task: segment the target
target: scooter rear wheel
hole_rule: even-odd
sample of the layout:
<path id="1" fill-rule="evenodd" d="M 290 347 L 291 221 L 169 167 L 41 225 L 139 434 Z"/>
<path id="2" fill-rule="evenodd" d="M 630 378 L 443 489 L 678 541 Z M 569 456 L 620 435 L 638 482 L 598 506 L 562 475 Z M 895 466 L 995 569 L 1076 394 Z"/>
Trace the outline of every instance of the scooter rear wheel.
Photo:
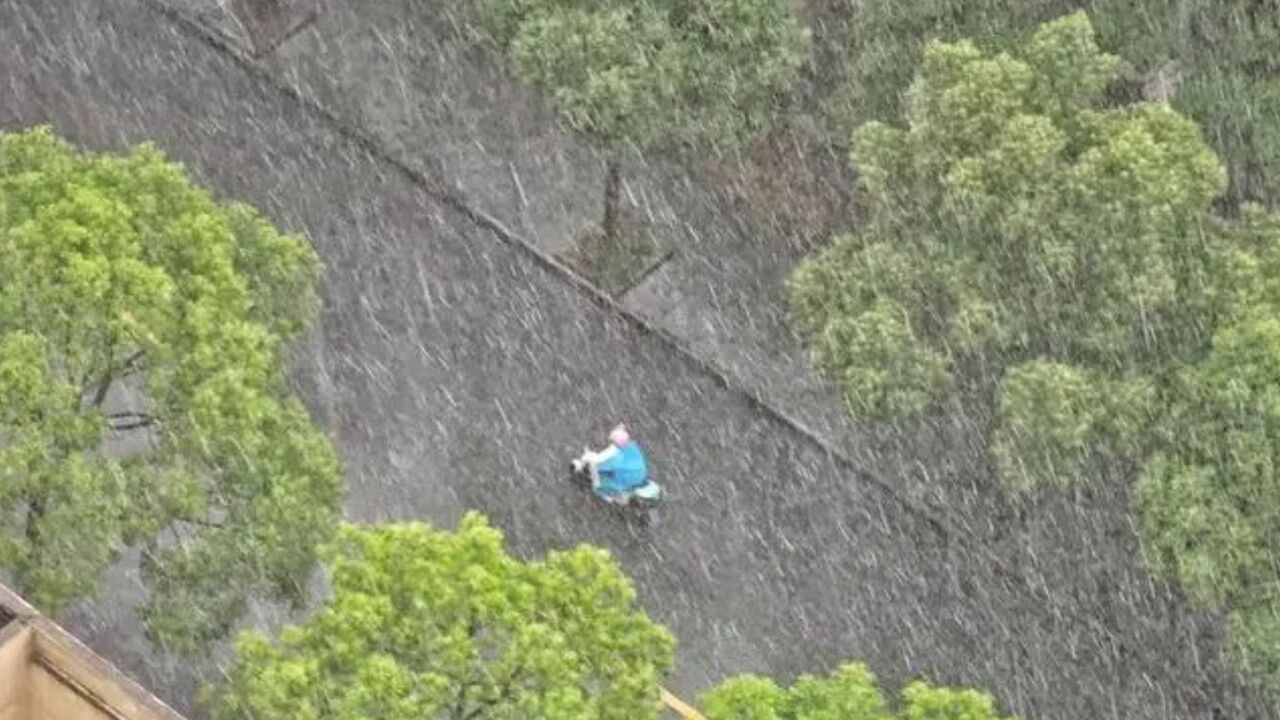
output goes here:
<path id="1" fill-rule="evenodd" d="M 645 527 L 654 527 L 658 525 L 661 518 L 660 512 L 657 506 L 655 505 L 644 508 L 641 514 L 641 524 Z"/>

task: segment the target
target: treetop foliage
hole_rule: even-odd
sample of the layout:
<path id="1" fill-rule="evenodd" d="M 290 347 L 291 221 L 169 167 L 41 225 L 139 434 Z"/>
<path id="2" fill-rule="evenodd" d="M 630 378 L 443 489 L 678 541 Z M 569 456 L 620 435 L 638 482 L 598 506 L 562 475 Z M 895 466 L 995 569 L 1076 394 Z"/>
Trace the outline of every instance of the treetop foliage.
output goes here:
<path id="1" fill-rule="evenodd" d="M 853 154 L 872 208 L 866 223 L 796 269 L 790 283 L 793 314 L 817 366 L 836 380 L 853 411 L 869 418 L 897 418 L 924 413 L 958 391 L 995 409 L 991 454 L 1001 482 L 1014 493 L 1077 485 L 1103 476 L 1137 476 L 1144 552 L 1155 571 L 1179 580 L 1198 604 L 1223 610 L 1232 622 L 1231 644 L 1253 680 L 1280 690 L 1280 642 L 1275 634 L 1280 569 L 1273 560 L 1280 547 L 1280 480 L 1270 460 L 1280 449 L 1274 388 L 1280 387 L 1280 303 L 1280 220 L 1254 206 L 1229 219 L 1215 217 L 1211 207 L 1226 187 L 1226 175 L 1194 123 L 1162 101 L 1115 107 L 1103 97 L 1120 73 L 1121 62 L 1099 50 L 1089 18 L 1080 12 L 1046 23 L 1023 43 L 985 51 L 972 42 L 928 42 L 905 102 L 902 128 L 872 120 L 853 132 Z"/>
<path id="2" fill-rule="evenodd" d="M 717 0 L 622 2 L 474 0 L 476 18 L 492 42 L 510 58 L 518 77 L 540 90 L 570 128 L 587 134 L 613 151 L 689 146 L 729 152 L 769 126 L 807 54 L 808 34 L 794 16 L 787 0 Z"/>
<path id="3" fill-rule="evenodd" d="M 1169 98 L 1175 108 L 1198 122 L 1230 170 L 1230 200 L 1274 202 L 1280 192 L 1280 87 L 1275 75 L 1280 63 L 1274 50 L 1280 38 L 1280 15 L 1272 4 L 1242 0 L 1186 0 L 1175 5 L 1160 0 L 928 0 L 906 3 L 893 0 L 864 0 L 850 13 L 844 49 L 848 59 L 842 78 L 825 102 L 829 117 L 842 133 L 870 120 L 894 120 L 905 108 L 906 91 L 920 66 L 921 50 L 929 41 L 971 38 L 987 46 L 1009 49 L 1040 24 L 1072 10 L 1088 11 L 1098 29 L 1101 46 L 1125 58 L 1112 92 L 1127 97 Z"/>
<path id="4" fill-rule="evenodd" d="M 300 602 L 317 546 L 334 528 L 342 497 L 338 458 L 282 383 L 280 348 L 305 330 L 315 311 L 319 262 L 302 238 L 280 234 L 248 205 L 217 203 L 189 181 L 184 170 L 145 144 L 124 155 L 82 153 L 42 128 L 0 135 L 0 307 L 0 564 L 12 574 L 20 590 L 49 612 L 96 591 L 101 574 L 126 545 L 139 545 L 149 597 L 142 609 L 150 635 L 169 647 L 192 650 L 225 634 L 253 595 Z"/>
<path id="5" fill-rule="evenodd" d="M 1280 323 L 1276 319 L 1280 306 L 1261 303 L 1244 316 L 1224 324 L 1215 335 L 1207 359 L 1180 372 L 1169 405 L 1166 436 L 1142 468 L 1136 497 L 1142 523 L 1143 549 L 1152 568 L 1180 582 L 1196 605 L 1224 610 L 1229 618 L 1231 648 L 1250 679 L 1280 694 L 1280 569 L 1275 561 L 1280 548 L 1280 526 L 1275 508 L 1280 507 L 1280 473 L 1275 462 L 1280 434 Z"/>
<path id="6" fill-rule="evenodd" d="M 1098 96 L 1115 72 L 1116 59 L 1098 51 L 1088 19 L 1079 13 L 1043 26 L 1018 53 L 985 53 L 969 42 L 929 44 L 902 129 L 872 121 L 856 132 L 853 152 L 873 209 L 866 225 L 796 271 L 791 283 L 794 317 L 809 340 L 816 364 L 842 381 L 848 401 L 860 414 L 884 417 L 921 413 L 967 379 L 965 369 L 979 365 L 992 372 L 1040 357 L 1085 364 L 1114 374 L 1161 347 L 1183 341 L 1163 317 L 1180 309 L 1203 273 L 1204 215 L 1223 184 L 1223 172 L 1192 123 L 1161 104 L 1112 109 L 1098 108 Z"/>
<path id="7" fill-rule="evenodd" d="M 803 675 L 789 688 L 781 688 L 773 680 L 753 675 L 742 675 L 729 679 L 701 696 L 708 720 L 1006 720 L 996 711 L 994 699 L 990 695 L 975 690 L 931 686 L 918 680 L 903 688 L 895 710 L 877 686 L 875 676 L 862 663 L 849 663 L 841 666 L 825 677 Z"/>
<path id="8" fill-rule="evenodd" d="M 504 551 L 502 534 L 473 512 L 465 517 L 456 533 L 441 532 L 421 524 L 394 524 L 363 529 L 346 525 L 323 553 L 332 575 L 333 593 L 322 609 L 302 624 L 287 628 L 274 643 L 258 633 L 243 634 L 226 685 L 211 696 L 215 718 L 294 719 L 350 718 L 373 719 L 469 718 L 582 720 L 656 718 L 659 678 L 671 665 L 675 640 L 636 607 L 634 587 L 604 550 L 585 546 L 549 554 L 533 563 L 514 559 Z"/>

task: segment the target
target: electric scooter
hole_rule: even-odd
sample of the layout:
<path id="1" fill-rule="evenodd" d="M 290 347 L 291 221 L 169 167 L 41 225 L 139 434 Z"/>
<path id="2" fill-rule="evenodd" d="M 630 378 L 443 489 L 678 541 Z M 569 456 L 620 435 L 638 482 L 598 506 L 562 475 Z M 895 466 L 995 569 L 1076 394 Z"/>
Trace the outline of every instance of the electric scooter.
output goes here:
<path id="1" fill-rule="evenodd" d="M 570 463 L 570 477 L 577 484 L 590 491 L 598 500 L 618 507 L 619 511 L 626 515 L 634 516 L 641 525 L 646 527 L 656 525 L 660 519 L 659 508 L 665 497 L 665 490 L 650 477 L 644 485 L 615 497 L 605 496 L 597 492 L 589 469 L 585 464 L 580 466 Z"/>

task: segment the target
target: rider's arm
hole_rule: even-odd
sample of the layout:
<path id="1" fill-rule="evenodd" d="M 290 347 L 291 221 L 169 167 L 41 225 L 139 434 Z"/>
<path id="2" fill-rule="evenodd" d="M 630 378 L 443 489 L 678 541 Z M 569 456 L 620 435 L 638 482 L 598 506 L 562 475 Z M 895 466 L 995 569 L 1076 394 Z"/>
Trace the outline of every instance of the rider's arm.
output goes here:
<path id="1" fill-rule="evenodd" d="M 619 452 L 618 448 L 614 445 L 610 445 L 600 452 L 591 452 L 584 455 L 584 459 L 589 463 L 598 467 L 606 464 L 615 459 Z"/>

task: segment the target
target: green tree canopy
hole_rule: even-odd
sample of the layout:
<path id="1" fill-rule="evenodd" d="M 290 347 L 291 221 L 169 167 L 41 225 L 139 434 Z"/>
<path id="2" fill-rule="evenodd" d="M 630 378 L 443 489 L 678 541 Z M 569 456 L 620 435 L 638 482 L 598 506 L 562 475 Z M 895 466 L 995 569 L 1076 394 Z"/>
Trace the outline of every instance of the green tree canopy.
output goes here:
<path id="1" fill-rule="evenodd" d="M 1103 46 L 1126 58 L 1128 66 L 1116 90 L 1128 96 L 1169 97 L 1176 108 L 1202 125 L 1215 149 L 1229 167 L 1232 200 L 1253 199 L 1273 204 L 1280 196 L 1280 58 L 1274 50 L 1280 42 L 1280 15 L 1273 4 L 1242 0 L 1074 0 L 862 0 L 850 15 L 843 50 L 848 60 L 841 79 L 826 100 L 829 115 L 841 132 L 871 120 L 893 121 L 903 110 L 907 89 L 919 68 L 922 47 L 931 40 L 971 38 L 1007 49 L 1017 45 L 1022 35 L 1063 12 L 1085 9 L 1094 18 Z"/>
<path id="2" fill-rule="evenodd" d="M 516 561 L 505 552 L 501 533 L 473 512 L 464 518 L 457 533 L 440 532 L 418 523 L 361 528 L 345 527 L 324 554 L 332 573 L 333 595 L 324 607 L 302 625 L 287 628 L 275 643 L 256 633 L 243 634 L 226 684 L 210 697 L 217 720 L 428 719 L 467 720 L 478 717 L 514 720 L 636 720 L 656 717 L 660 677 L 671 665 L 675 640 L 636 607 L 633 586 L 604 550 L 583 546 L 532 562 Z"/>
<path id="3" fill-rule="evenodd" d="M 905 129 L 869 122 L 854 134 L 854 150 L 873 209 L 867 224 L 798 268 L 791 280 L 793 311 L 817 365 L 838 381 L 852 408 L 869 417 L 899 417 L 923 412 L 958 388 L 991 402 L 997 418 L 990 451 L 1005 486 L 1019 492 L 1095 479 L 1104 468 L 1137 475 L 1143 546 L 1152 569 L 1181 583 L 1196 603 L 1222 611 L 1231 619 L 1231 642 L 1251 678 L 1280 692 L 1280 564 L 1280 481 L 1271 459 L 1280 456 L 1280 426 L 1274 423 L 1280 370 L 1280 220 L 1255 207 L 1228 221 L 1212 216 L 1211 206 L 1225 185 L 1224 174 L 1193 124 L 1161 102 L 1109 109 L 1099 99 L 1118 72 L 1118 60 L 1098 51 L 1088 18 L 1078 13 L 1046 24 L 1027 42 L 1006 52 L 984 52 L 971 43 L 930 43 L 907 100 Z"/>
<path id="4" fill-rule="evenodd" d="M 1163 440 L 1143 469 L 1138 482 L 1137 501 L 1141 514 L 1143 547 L 1149 563 L 1157 571 L 1180 582 L 1196 605 L 1224 610 L 1229 618 L 1231 646 L 1247 677 L 1280 697 L 1280 534 L 1280 387 L 1280 305 L 1273 302 L 1280 287 L 1280 229 L 1275 219 L 1254 216 L 1247 234 L 1268 238 L 1267 246 L 1240 264 L 1233 291 L 1250 295 L 1254 303 L 1244 305 L 1216 331 L 1208 357 L 1178 374 L 1172 388 Z"/>
<path id="5" fill-rule="evenodd" d="M 584 2 L 580 0 L 471 0 L 480 25 L 511 62 L 518 77 L 539 90 L 570 129 L 585 133 L 608 151 L 611 159 L 605 190 L 605 232 L 612 238 L 618 191 L 618 157 L 620 153 L 662 147 L 690 146 L 719 152 L 736 149 L 769 126 L 807 52 L 808 34 L 793 15 L 789 0 L 657 0 L 653 2 Z"/>
<path id="6" fill-rule="evenodd" d="M 803 675 L 788 689 L 783 689 L 770 679 L 752 675 L 743 675 L 732 678 L 704 694 L 701 699 L 709 720 L 1007 720 L 997 713 L 994 700 L 990 695 L 969 689 L 937 687 L 918 681 L 904 687 L 896 709 L 891 708 L 867 667 L 859 663 L 844 664 L 826 677 Z"/>
<path id="7" fill-rule="evenodd" d="M 12 574 L 20 591 L 51 612 L 94 592 L 104 571 L 127 545 L 139 545 L 149 597 L 142 610 L 150 635 L 168 647 L 191 650 L 226 634 L 252 596 L 301 602 L 317 544 L 331 536 L 340 511 L 342 492 L 337 456 L 281 382 L 280 348 L 304 330 L 316 310 L 317 258 L 303 239 L 279 233 L 247 205 L 219 204 L 190 183 L 184 170 L 147 145 L 123 155 L 80 153 L 43 129 L 0 135 L 0 310 L 0 568 Z"/>
<path id="8" fill-rule="evenodd" d="M 1223 186 L 1222 171 L 1192 123 L 1161 104 L 1099 110 L 1097 100 L 1116 72 L 1117 59 L 1098 51 L 1088 19 L 1079 13 L 1045 25 L 1014 54 L 984 52 L 970 42 L 929 44 L 902 129 L 872 121 L 857 131 L 854 152 L 872 207 L 866 224 L 796 270 L 790 282 L 794 318 L 809 342 L 815 364 L 839 381 L 850 406 L 863 415 L 881 418 L 920 414 L 953 391 L 1009 372 L 1000 405 L 1008 432 L 1000 441 L 1011 453 L 1045 445 L 1062 451 L 1065 467 L 1076 467 L 1114 413 L 1079 393 L 1086 386 L 1099 393 L 1109 383 L 1139 399 L 1146 391 L 1135 374 L 1204 344 L 1193 329 L 1205 319 L 1206 211 Z M 1047 383 L 1058 388 L 1060 410 L 1051 417 L 1035 417 Z"/>

